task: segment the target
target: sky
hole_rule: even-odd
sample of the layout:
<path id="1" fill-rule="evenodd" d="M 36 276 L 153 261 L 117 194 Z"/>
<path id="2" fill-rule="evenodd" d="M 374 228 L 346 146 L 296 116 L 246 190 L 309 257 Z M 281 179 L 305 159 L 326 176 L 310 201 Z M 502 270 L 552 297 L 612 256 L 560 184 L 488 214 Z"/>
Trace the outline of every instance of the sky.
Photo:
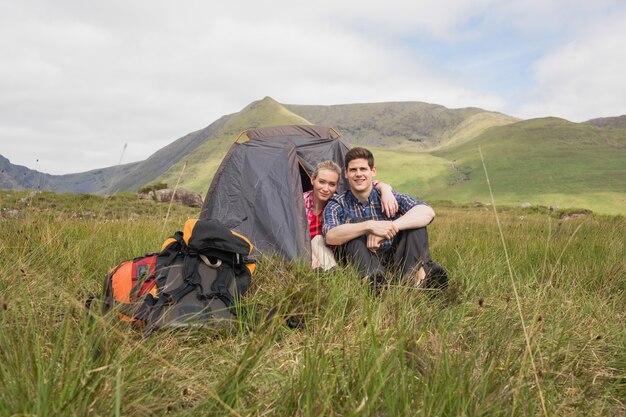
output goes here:
<path id="1" fill-rule="evenodd" d="M 206 127 L 221 116 L 237 112 L 252 102 L 269 96 L 282 103 L 323 105 L 399 101 L 422 101 L 454 108 L 472 106 L 524 118 L 554 116 L 577 122 L 626 114 L 626 0 L 317 0 L 231 0 L 227 2 L 144 0 L 0 0 L 0 154 L 16 164 L 52 174 L 74 173 L 141 160 L 185 134 Z"/>

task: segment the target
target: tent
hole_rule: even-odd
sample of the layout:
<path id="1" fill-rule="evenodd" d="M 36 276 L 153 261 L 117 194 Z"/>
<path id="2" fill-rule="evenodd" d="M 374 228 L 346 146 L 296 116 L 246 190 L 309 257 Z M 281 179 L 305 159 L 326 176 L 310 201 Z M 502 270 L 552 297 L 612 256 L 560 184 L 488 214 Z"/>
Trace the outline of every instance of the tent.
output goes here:
<path id="1" fill-rule="evenodd" d="M 249 237 L 255 247 L 255 254 L 274 254 L 289 260 L 311 260 L 310 241 L 302 193 L 312 188 L 309 177 L 319 161 L 330 159 L 342 166 L 348 146 L 333 128 L 308 125 L 292 125 L 250 129 L 241 133 L 224 158 L 213 179 L 205 198 L 200 217 L 219 220 L 227 227 Z M 344 187 L 343 178 L 340 178 L 339 192 Z M 245 137 L 247 141 L 239 142 L 240 137 Z"/>

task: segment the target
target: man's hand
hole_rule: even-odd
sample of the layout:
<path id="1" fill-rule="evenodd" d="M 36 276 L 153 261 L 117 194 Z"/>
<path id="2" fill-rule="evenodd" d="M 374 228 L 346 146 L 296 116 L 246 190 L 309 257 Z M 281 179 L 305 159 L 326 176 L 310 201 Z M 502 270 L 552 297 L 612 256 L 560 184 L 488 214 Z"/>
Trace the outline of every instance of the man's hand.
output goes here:
<path id="1" fill-rule="evenodd" d="M 371 234 L 367 234 L 367 247 L 370 251 L 375 252 L 377 251 L 381 244 L 385 239 L 385 238 Z"/>
<path id="2" fill-rule="evenodd" d="M 390 221 L 381 221 L 371 220 L 368 225 L 368 229 L 371 234 L 381 237 L 385 239 L 392 239 L 398 232 L 398 228 L 394 222 Z"/>

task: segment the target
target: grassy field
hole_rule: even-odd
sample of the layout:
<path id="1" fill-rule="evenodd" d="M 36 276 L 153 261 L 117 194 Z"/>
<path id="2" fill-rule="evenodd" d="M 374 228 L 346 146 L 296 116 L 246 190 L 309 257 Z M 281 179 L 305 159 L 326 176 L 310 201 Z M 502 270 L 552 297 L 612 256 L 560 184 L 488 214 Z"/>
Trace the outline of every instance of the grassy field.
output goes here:
<path id="1" fill-rule="evenodd" d="M 0 415 L 146 415 L 367 416 L 553 416 L 626 415 L 626 283 L 625 244 L 626 220 L 620 216 L 587 215 L 576 217 L 537 209 L 509 209 L 498 212 L 502 235 L 493 212 L 484 207 L 435 206 L 438 216 L 429 230 L 433 257 L 448 269 L 452 282 L 446 294 L 432 294 L 394 284 L 376 298 L 351 270 L 318 276 L 305 267 L 271 259 L 262 259 L 251 288 L 242 301 L 241 323 L 233 328 L 186 332 L 160 332 L 144 340 L 140 333 L 109 316 L 87 315 L 81 306 L 87 295 L 99 292 L 107 269 L 123 260 L 154 250 L 197 211 L 175 205 L 168 214 L 168 206 L 121 196 L 107 199 L 85 196 L 0 192 L 0 330 Z M 300 317 L 303 326 L 293 329 L 285 326 L 285 315 Z M 270 320 L 261 319 L 273 307 L 279 312 Z"/>
<path id="2" fill-rule="evenodd" d="M 452 162 L 467 175 L 467 180 L 432 192 L 429 198 L 448 199 L 456 202 L 485 201 L 489 195 L 479 147 L 482 151 L 494 193 L 502 203 L 517 205 L 526 201 L 533 204 L 554 205 L 565 207 L 576 205 L 604 214 L 625 214 L 626 198 L 624 191 L 626 184 L 626 130 L 605 130 L 589 125 L 573 123 L 554 118 L 529 120 L 491 129 L 471 141 L 433 152 L 433 155 Z"/>

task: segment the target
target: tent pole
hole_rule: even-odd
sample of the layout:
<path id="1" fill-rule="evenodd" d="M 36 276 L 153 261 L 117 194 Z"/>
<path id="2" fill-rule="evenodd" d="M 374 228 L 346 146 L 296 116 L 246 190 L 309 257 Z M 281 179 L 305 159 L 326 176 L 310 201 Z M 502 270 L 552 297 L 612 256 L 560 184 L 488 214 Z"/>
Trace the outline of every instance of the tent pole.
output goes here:
<path id="1" fill-rule="evenodd" d="M 238 142 L 241 137 L 241 136 L 245 134 L 247 130 L 244 130 L 242 131 L 238 134 L 233 142 L 233 143 Z"/>

